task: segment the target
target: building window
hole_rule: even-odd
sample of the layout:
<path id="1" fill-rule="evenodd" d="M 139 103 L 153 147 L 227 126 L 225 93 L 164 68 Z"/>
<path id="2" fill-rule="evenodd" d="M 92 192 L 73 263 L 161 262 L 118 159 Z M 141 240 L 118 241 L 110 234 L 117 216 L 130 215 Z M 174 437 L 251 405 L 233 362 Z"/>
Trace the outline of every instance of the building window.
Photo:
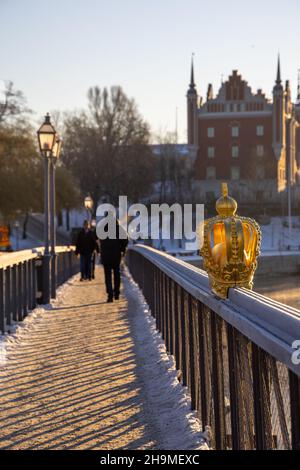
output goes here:
<path id="1" fill-rule="evenodd" d="M 259 136 L 263 136 L 264 134 L 264 127 L 263 125 L 260 125 L 256 126 L 256 135 Z"/>
<path id="2" fill-rule="evenodd" d="M 264 166 L 260 165 L 259 164 L 256 168 L 256 178 L 260 180 L 265 178 L 265 171 Z"/>
<path id="3" fill-rule="evenodd" d="M 238 167 L 231 167 L 231 180 L 239 180 L 240 176 L 240 172 Z"/>
<path id="4" fill-rule="evenodd" d="M 215 156 L 215 148 L 211 146 L 209 148 L 208 146 L 207 153 L 208 158 L 214 158 Z"/>
<path id="5" fill-rule="evenodd" d="M 206 172 L 206 178 L 209 179 L 216 179 L 216 168 L 211 166 L 209 167 L 207 167 Z"/>
<path id="6" fill-rule="evenodd" d="M 231 149 L 231 156 L 235 158 L 239 156 L 239 147 L 237 145 L 233 145 Z"/>
<path id="7" fill-rule="evenodd" d="M 256 152 L 258 157 L 262 157 L 264 154 L 264 146 L 262 145 L 257 145 L 257 147 Z"/>
<path id="8" fill-rule="evenodd" d="M 231 131 L 232 138 L 233 137 L 238 137 L 239 135 L 239 127 L 237 126 L 232 126 Z"/>
<path id="9" fill-rule="evenodd" d="M 209 127 L 207 130 L 207 135 L 209 138 L 213 138 L 215 134 L 215 131 L 213 127 Z"/>

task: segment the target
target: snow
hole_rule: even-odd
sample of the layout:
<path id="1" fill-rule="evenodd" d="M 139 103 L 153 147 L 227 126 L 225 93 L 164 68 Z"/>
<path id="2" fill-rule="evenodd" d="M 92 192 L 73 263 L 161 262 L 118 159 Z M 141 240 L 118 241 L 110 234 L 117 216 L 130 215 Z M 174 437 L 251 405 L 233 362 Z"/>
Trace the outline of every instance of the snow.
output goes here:
<path id="1" fill-rule="evenodd" d="M 183 387 L 178 380 L 174 357 L 168 355 L 160 333 L 156 329 L 155 320 L 152 316 L 148 306 L 139 288 L 126 268 L 124 282 L 126 296 L 128 300 L 128 313 L 133 325 L 133 333 L 135 340 L 137 357 L 140 371 L 146 390 L 146 405 L 148 413 L 157 424 L 160 435 L 159 441 L 163 441 L 163 449 L 189 450 L 193 449 L 208 450 L 208 445 L 201 432 L 201 424 L 195 411 L 191 411 L 191 400 L 187 387 Z M 205 435 L 210 435 L 208 428 Z"/>
<path id="2" fill-rule="evenodd" d="M 137 368 L 137 373 L 145 409 L 145 415 L 149 424 L 154 431 L 160 449 L 193 450 L 191 449 L 206 450 L 210 449 L 204 436 L 209 436 L 209 429 L 201 435 L 201 425 L 194 411 L 191 411 L 191 401 L 187 388 L 182 386 L 177 378 L 177 373 L 173 356 L 169 357 L 160 334 L 156 331 L 155 322 L 140 290 L 125 267 L 124 286 L 124 292 L 128 302 L 128 309 L 127 314 L 131 333 L 133 337 Z M 63 305 L 70 301 L 69 284 L 78 283 L 78 274 L 57 290 L 57 298 L 48 305 L 42 305 L 30 312 L 23 322 L 15 323 L 10 330 L 10 334 L 6 334 L 0 338 L 0 366 L 6 365 L 6 348 L 12 344 L 16 347 L 27 343 L 33 330 L 39 327 L 40 323 L 44 321 L 44 314 L 53 308 Z"/>
<path id="3" fill-rule="evenodd" d="M 40 305 L 33 310 L 28 312 L 28 314 L 22 322 L 15 322 L 13 321 L 4 335 L 0 335 L 0 367 L 6 364 L 6 356 L 7 346 L 13 343 L 18 344 L 23 343 L 29 331 L 35 328 L 42 319 L 43 313 L 47 310 L 51 309 L 63 301 L 67 294 L 68 284 L 73 283 L 77 279 L 79 275 L 77 274 L 66 283 L 61 286 L 57 289 L 57 295 L 56 299 L 52 299 L 51 304 L 44 305 Z"/>

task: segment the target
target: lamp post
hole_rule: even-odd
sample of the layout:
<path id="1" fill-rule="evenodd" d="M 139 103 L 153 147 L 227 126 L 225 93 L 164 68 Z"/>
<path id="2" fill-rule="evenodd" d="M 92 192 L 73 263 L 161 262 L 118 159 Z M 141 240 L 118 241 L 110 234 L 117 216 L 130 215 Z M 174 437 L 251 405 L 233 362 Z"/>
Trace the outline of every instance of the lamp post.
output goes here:
<path id="1" fill-rule="evenodd" d="M 89 222 L 91 222 L 92 217 L 93 201 L 93 200 L 90 195 L 86 197 L 85 197 L 84 201 L 84 205 L 87 211 L 88 217 Z"/>
<path id="2" fill-rule="evenodd" d="M 40 151 L 44 161 L 44 245 L 45 243 L 43 262 L 43 303 L 48 304 L 50 301 L 50 258 L 51 256 L 49 250 L 49 174 L 49 165 L 55 143 L 56 133 L 55 129 L 51 123 L 49 114 L 47 113 L 45 120 L 37 132 Z"/>
<path id="3" fill-rule="evenodd" d="M 56 164 L 60 154 L 61 146 L 61 142 L 60 138 L 56 134 L 55 142 L 50 159 L 50 236 L 51 258 L 51 298 L 56 298 L 56 254 L 55 250 L 56 244 L 56 235 L 55 216 L 56 212 L 55 195 L 55 174 Z"/>

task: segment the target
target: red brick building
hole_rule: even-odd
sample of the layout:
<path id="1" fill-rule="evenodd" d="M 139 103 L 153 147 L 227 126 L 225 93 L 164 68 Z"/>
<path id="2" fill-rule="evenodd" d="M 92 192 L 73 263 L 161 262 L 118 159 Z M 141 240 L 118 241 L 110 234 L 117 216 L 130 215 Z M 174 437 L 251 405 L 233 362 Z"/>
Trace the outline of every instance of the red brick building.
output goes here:
<path id="1" fill-rule="evenodd" d="M 191 71 L 191 80 L 187 94 L 188 144 L 197 148 L 197 158 L 195 164 L 195 176 L 203 199 L 213 198 L 218 194 L 220 181 L 228 181 L 231 188 L 238 194 L 240 199 L 249 199 L 250 192 L 256 201 L 274 199 L 285 193 L 288 186 L 293 189 L 293 198 L 296 193 L 295 188 L 299 187 L 300 149 L 300 80 L 298 86 L 298 98 L 296 104 L 292 103 L 289 81 L 282 85 L 279 57 L 272 101 L 268 100 L 261 89 L 254 93 L 246 82 L 235 69 L 226 82 L 222 83 L 217 95 L 213 94 L 212 84 L 208 85 L 206 100 L 199 99 L 194 80 L 193 63 Z"/>

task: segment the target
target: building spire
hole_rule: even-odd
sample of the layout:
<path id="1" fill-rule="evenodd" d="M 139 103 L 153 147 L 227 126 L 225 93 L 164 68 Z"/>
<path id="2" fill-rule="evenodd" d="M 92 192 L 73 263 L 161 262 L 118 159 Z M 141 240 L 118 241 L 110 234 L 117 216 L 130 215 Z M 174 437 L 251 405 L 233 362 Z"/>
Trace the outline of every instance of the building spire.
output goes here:
<path id="1" fill-rule="evenodd" d="M 299 104 L 300 106 L 300 69 L 298 69 L 298 75 L 297 90 L 297 104 Z"/>
<path id="2" fill-rule="evenodd" d="M 276 84 L 279 85 L 281 84 L 281 74 L 280 59 L 280 55 L 278 52 L 277 72 Z"/>
<path id="3" fill-rule="evenodd" d="M 194 53 L 192 53 L 191 66 L 191 73 L 190 88 L 194 89 L 195 88 L 194 75 L 194 62 L 193 64 Z"/>

